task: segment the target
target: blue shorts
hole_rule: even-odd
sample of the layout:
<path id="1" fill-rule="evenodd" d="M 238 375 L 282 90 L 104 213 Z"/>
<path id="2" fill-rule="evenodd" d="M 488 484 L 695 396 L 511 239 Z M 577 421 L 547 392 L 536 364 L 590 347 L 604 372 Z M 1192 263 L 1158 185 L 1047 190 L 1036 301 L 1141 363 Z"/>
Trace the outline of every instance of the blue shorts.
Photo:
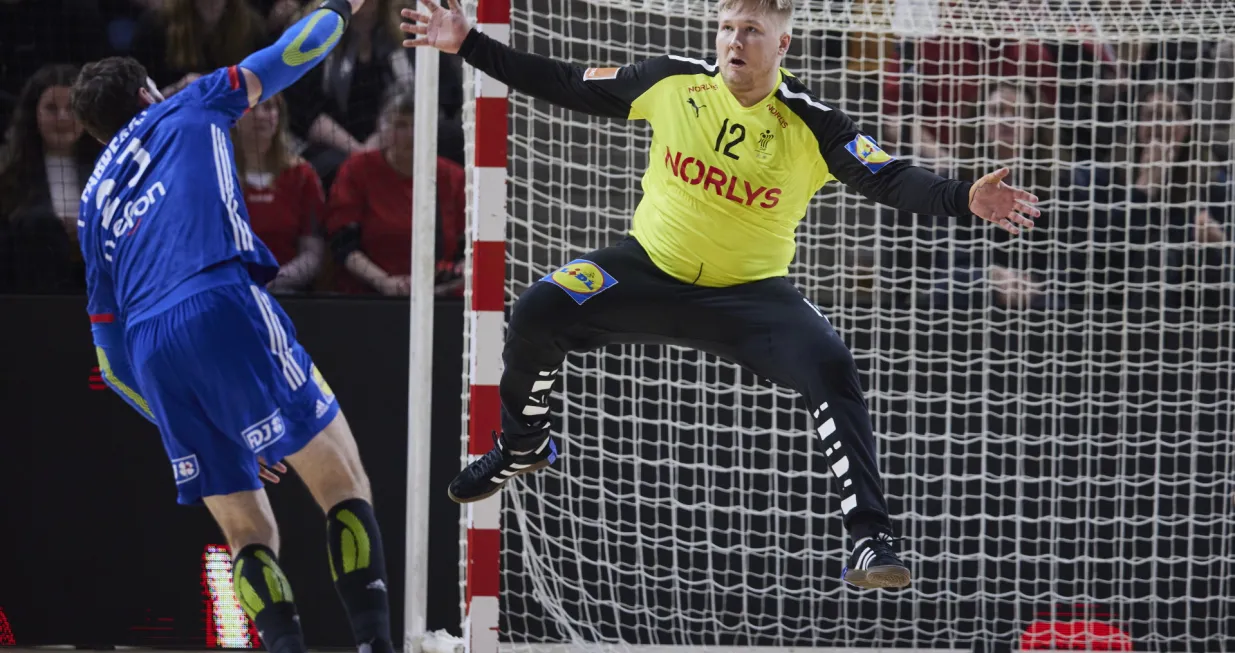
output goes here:
<path id="1" fill-rule="evenodd" d="M 154 315 L 128 326 L 126 333 L 127 345 L 139 388 L 157 420 L 178 491 L 178 503 L 189 505 L 200 503 L 200 498 L 262 488 L 257 456 L 272 464 L 301 449 L 333 420 L 340 409 L 333 393 L 295 337 L 293 324 L 273 298 L 255 285 L 229 283 L 198 292 Z"/>

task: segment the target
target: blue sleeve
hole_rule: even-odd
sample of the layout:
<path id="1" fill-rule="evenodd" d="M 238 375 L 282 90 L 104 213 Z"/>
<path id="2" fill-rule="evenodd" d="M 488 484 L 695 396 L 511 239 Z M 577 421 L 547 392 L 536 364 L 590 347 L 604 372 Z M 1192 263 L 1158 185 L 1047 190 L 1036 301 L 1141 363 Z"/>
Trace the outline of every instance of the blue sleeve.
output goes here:
<path id="1" fill-rule="evenodd" d="M 87 272 L 90 276 L 88 292 L 88 311 L 90 315 L 91 327 L 100 373 L 106 385 L 110 388 L 151 423 L 157 423 L 147 402 L 141 395 L 131 366 L 125 341 L 123 324 L 118 320 L 113 290 L 109 280 L 97 274 Z"/>
<path id="2" fill-rule="evenodd" d="M 311 12 L 288 29 L 275 44 L 252 54 L 240 63 L 240 67 L 254 73 L 262 83 L 261 101 L 265 101 L 293 84 L 326 57 L 339 41 L 346 26 L 346 17 L 332 9 L 320 8 Z"/>
<path id="3" fill-rule="evenodd" d="M 237 66 L 229 66 L 215 71 L 198 79 L 170 99 L 173 102 L 193 103 L 209 110 L 221 113 L 233 122 L 237 120 L 249 109 L 248 92 L 244 77 Z"/>

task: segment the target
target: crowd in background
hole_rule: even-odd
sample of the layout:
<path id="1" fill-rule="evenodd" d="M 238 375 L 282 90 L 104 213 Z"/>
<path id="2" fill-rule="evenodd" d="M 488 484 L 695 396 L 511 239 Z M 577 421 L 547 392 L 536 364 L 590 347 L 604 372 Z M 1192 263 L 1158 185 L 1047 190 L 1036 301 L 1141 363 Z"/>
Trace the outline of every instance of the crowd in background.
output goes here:
<path id="1" fill-rule="evenodd" d="M 289 89 L 257 106 L 240 120 L 232 132 L 237 168 L 254 231 L 271 250 L 281 267 L 271 292 L 320 292 L 409 294 L 415 56 L 403 47 L 395 0 L 371 0 L 360 10 L 328 59 Z M 0 140 L 0 292 L 47 293 L 84 291 L 84 273 L 76 232 L 79 196 L 101 148 L 73 118 L 68 92 L 81 64 L 113 54 L 136 57 L 168 98 L 202 75 L 234 63 L 271 42 L 315 3 L 287 0 L 0 0 L 0 121 L 7 125 Z M 461 60 L 443 55 L 440 72 L 437 183 L 437 294 L 456 297 L 462 293 L 464 202 Z"/>
<path id="2" fill-rule="evenodd" d="M 1235 44 L 1230 40 L 1107 45 L 1083 40 L 1066 45 L 1025 42 L 926 39 L 889 50 L 881 93 L 884 137 L 924 165 L 970 179 L 1005 165 L 1013 171 L 1006 182 L 1029 190 L 1043 200 L 1041 228 L 1016 237 L 978 223 L 952 222 L 885 212 L 881 233 L 893 242 L 913 241 L 916 246 L 885 249 L 880 267 L 903 303 L 960 308 L 1004 307 L 1073 308 L 1182 315 L 1181 309 L 1230 305 L 1235 237 L 1228 217 L 1232 208 L 1232 84 L 1235 80 Z"/>
<path id="3" fill-rule="evenodd" d="M 984 224 L 883 212 L 875 261 L 898 304 L 964 306 L 1147 308 L 1212 303 L 1231 283 L 1231 117 L 1235 45 L 1228 41 L 1127 45 L 926 38 L 888 43 L 873 59 L 883 66 L 874 94 L 882 119 L 877 128 L 886 147 L 941 172 L 970 179 L 1004 164 L 1013 170 L 1009 183 L 1028 189 L 1044 200 L 1045 227 L 1015 239 Z M 246 114 L 233 131 L 238 168 L 255 233 L 270 247 L 282 266 L 272 291 L 408 294 L 414 56 L 400 46 L 397 0 L 370 0 L 327 60 L 297 84 Z M 235 63 L 275 38 L 306 9 L 304 0 L 0 0 L 0 118 L 7 126 L 0 143 L 0 292 L 79 292 L 84 286 L 76 238 L 77 197 L 101 146 L 84 134 L 70 113 L 68 90 L 80 64 L 110 54 L 131 54 L 144 64 L 165 95 L 172 96 L 203 73 Z M 438 182 L 438 291 L 447 296 L 460 294 L 464 223 L 461 61 L 446 55 L 441 71 Z"/>

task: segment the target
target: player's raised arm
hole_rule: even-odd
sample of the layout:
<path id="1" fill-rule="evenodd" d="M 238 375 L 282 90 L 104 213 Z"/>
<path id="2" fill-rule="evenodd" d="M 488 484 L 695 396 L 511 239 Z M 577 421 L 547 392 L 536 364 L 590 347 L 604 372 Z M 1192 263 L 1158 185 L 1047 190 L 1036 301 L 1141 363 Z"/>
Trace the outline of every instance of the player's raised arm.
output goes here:
<path id="1" fill-rule="evenodd" d="M 366 0 L 322 0 L 315 9 L 287 29 L 276 43 L 252 54 L 238 65 L 244 77 L 250 106 L 254 106 L 290 86 L 325 58 L 339 41 L 353 13 L 361 8 Z"/>
<path id="2" fill-rule="evenodd" d="M 1022 228 L 1032 228 L 1040 212 L 1032 205 L 1039 200 L 1027 192 L 1010 187 L 1001 181 L 1009 172 L 1002 169 L 973 182 L 945 178 L 930 171 L 897 159 L 884 152 L 872 138 L 860 132 L 856 124 L 842 112 L 817 102 L 794 100 L 805 104 L 799 113 L 810 126 L 819 142 L 820 152 L 832 176 L 869 198 L 886 205 L 919 214 L 964 217 L 976 215 L 1014 234 Z"/>
<path id="3" fill-rule="evenodd" d="M 421 0 L 428 14 L 405 8 L 401 14 L 407 21 L 400 26 L 405 33 L 419 37 L 403 41 L 405 47 L 434 47 L 444 52 L 462 56 L 468 63 L 511 88 L 562 107 L 595 115 L 619 118 L 632 117 L 632 103 L 657 80 L 646 67 L 638 65 L 615 68 L 587 68 L 516 50 L 499 42 L 476 30 L 470 25 L 457 0 L 451 0 L 449 9 L 442 7 L 432 0 Z"/>

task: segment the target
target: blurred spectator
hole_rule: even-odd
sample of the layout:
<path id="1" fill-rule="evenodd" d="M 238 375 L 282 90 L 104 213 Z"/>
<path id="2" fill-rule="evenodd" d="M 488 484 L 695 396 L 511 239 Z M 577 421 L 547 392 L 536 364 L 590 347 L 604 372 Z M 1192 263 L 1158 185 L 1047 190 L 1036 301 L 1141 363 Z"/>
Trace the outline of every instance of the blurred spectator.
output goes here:
<path id="1" fill-rule="evenodd" d="M 167 96 L 172 95 L 201 75 L 218 68 L 236 64 L 265 44 L 267 38 L 262 17 L 243 0 L 166 0 L 161 10 L 149 12 L 143 16 L 133 38 L 132 53 L 146 68 L 151 77 Z"/>
<path id="2" fill-rule="evenodd" d="M 403 34 L 399 29 L 401 3 L 390 0 L 370 0 L 354 16 L 349 28 L 328 58 L 287 92 L 292 132 L 307 143 L 303 155 L 312 163 L 329 186 L 338 167 L 348 154 L 376 147 L 378 115 L 382 99 L 394 88 L 411 89 L 414 77 L 412 52 L 402 47 Z M 462 105 L 461 65 L 456 57 L 442 56 L 439 78 L 439 103 L 444 109 L 439 117 L 447 133 L 438 152 L 458 143 L 461 152 L 461 123 L 457 124 L 458 139 L 452 139 L 453 132 L 448 129 Z"/>
<path id="3" fill-rule="evenodd" d="M 1014 236 L 983 221 L 950 219 L 888 211 L 883 214 L 891 219 L 882 228 L 894 246 L 883 249 L 883 272 L 901 302 L 956 308 L 986 305 L 988 293 L 997 304 L 1008 307 L 1043 306 L 1048 303 L 1045 280 L 1052 276 L 1056 224 L 1049 209 L 1050 201 L 1066 181 L 1059 178 L 1066 165 L 1054 148 L 1050 107 L 1039 101 L 1032 85 L 997 79 L 985 84 L 977 102 L 965 108 L 957 133 L 960 179 L 973 179 L 1004 166 L 1011 171 L 1006 183 L 1025 189 L 1045 201 L 1043 227 Z"/>
<path id="4" fill-rule="evenodd" d="M 273 35 L 280 34 L 290 26 L 301 11 L 303 3 L 301 0 L 250 0 L 250 4 L 261 14 L 266 17 L 265 22 L 267 33 Z"/>
<path id="5" fill-rule="evenodd" d="M 46 63 L 71 63 L 79 65 L 102 56 L 105 50 L 100 24 L 97 0 L 0 0 L 0 94 L 14 98 L 37 70 Z"/>
<path id="6" fill-rule="evenodd" d="M 1042 101 L 1049 105 L 1054 105 L 1057 73 L 1052 55 L 1045 47 L 1031 42 L 988 40 L 950 37 L 905 41 L 885 63 L 884 118 L 892 128 L 888 133 L 897 135 L 896 142 L 913 146 L 902 149 L 925 159 L 940 159 L 947 156 L 949 147 L 957 142 L 955 131 L 963 111 L 978 104 L 982 96 L 984 80 L 995 78 L 1020 78 L 1038 84 Z"/>
<path id="7" fill-rule="evenodd" d="M 1105 261 L 1094 280 L 1106 285 L 1106 304 L 1132 307 L 1178 307 L 1189 300 L 1183 291 L 1184 283 L 1219 281 L 1222 252 L 1197 245 L 1224 245 L 1229 241 L 1217 217 L 1227 200 L 1225 188 L 1212 182 L 1200 164 L 1207 153 L 1195 137 L 1200 128 L 1192 117 L 1192 100 L 1188 93 L 1176 84 L 1160 84 L 1147 88 L 1140 97 L 1130 135 L 1119 142 L 1131 144 L 1117 147 L 1109 164 L 1077 168 L 1075 179 L 1077 211 L 1091 212 Z"/>
<path id="8" fill-rule="evenodd" d="M 339 290 L 355 293 L 376 291 L 386 295 L 408 295 L 409 289 L 412 200 L 413 113 L 414 101 L 411 93 L 401 92 L 393 95 L 384 105 L 379 124 L 379 149 L 353 154 L 344 164 L 330 193 L 329 226 L 335 255 L 346 270 L 340 277 Z M 437 163 L 437 289 L 439 295 L 455 296 L 461 293 L 462 240 L 464 235 L 464 174 L 462 166 L 439 156 Z"/>
<path id="9" fill-rule="evenodd" d="M 1084 229 L 1075 230 L 1065 217 L 1050 210 L 1058 205 L 1057 196 L 1070 182 L 1063 171 L 1072 169 L 1062 150 L 1055 149 L 1056 137 L 1048 125 L 1056 125 L 1050 105 L 1040 102 L 1032 85 L 1005 81 L 997 81 L 989 85 L 977 112 L 976 120 L 960 130 L 962 179 L 975 179 L 992 170 L 1007 166 L 1011 172 L 1005 182 L 1034 194 L 1043 202 L 1044 218 L 1040 227 L 1015 236 L 982 222 L 972 222 L 959 229 L 961 240 L 970 244 L 970 250 L 958 258 L 958 266 L 954 273 L 973 282 L 972 287 L 981 292 L 990 291 L 990 298 L 998 305 L 1008 308 L 1043 307 L 1068 301 L 1064 288 L 1050 289 L 1054 283 L 1064 283 L 1079 262 L 1068 256 L 1070 242 L 1088 239 Z"/>
<path id="10" fill-rule="evenodd" d="M 327 59 L 287 91 L 293 132 L 309 142 L 304 154 L 315 166 L 324 178 L 331 179 L 334 171 L 347 155 L 375 146 L 377 121 L 382 98 L 391 87 L 410 87 L 413 77 L 412 61 L 408 51 L 401 47 L 402 34 L 399 28 L 398 8 L 389 0 L 369 0 L 353 17 L 351 24 Z"/>
<path id="11" fill-rule="evenodd" d="M 303 291 L 311 286 L 319 273 L 326 247 L 322 233 L 325 217 L 325 197 L 319 178 L 310 165 L 290 152 L 286 139 L 287 113 L 282 95 L 277 95 L 255 107 L 241 119 L 233 130 L 236 163 L 254 233 L 270 248 L 280 265 L 278 275 L 267 287 L 273 292 Z"/>
<path id="12" fill-rule="evenodd" d="M 108 45 L 113 54 L 127 54 L 131 52 L 133 41 L 141 17 L 148 12 L 157 11 L 163 4 L 163 0 L 99 0 L 99 7 Z"/>
<path id="13" fill-rule="evenodd" d="M 70 109 L 69 90 L 77 74 L 77 67 L 58 64 L 39 68 L 21 91 L 0 157 L 0 231 L 4 231 L 0 254 L 0 284 L 16 292 L 48 292 L 84 289 L 83 269 L 76 243 L 79 198 L 99 149 L 99 144 L 86 135 Z"/>

